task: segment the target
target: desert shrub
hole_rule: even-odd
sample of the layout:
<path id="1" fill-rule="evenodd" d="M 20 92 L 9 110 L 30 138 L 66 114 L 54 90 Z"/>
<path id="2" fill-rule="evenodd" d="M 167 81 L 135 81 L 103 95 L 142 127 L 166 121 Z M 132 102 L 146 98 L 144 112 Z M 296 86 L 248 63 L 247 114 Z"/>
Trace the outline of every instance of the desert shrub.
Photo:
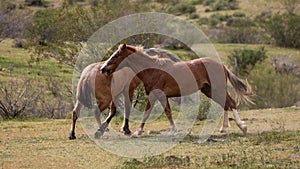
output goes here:
<path id="1" fill-rule="evenodd" d="M 33 87 L 31 83 L 28 79 L 24 81 L 19 81 L 11 79 L 9 82 L 0 82 L 1 85 L 0 90 L 1 95 L 0 106 L 0 116 L 4 119 L 8 119 L 25 117 L 27 116 L 25 112 L 27 111 L 31 111 L 34 106 L 34 105 L 39 98 L 41 91 L 31 89 Z"/>
<path id="2" fill-rule="evenodd" d="M 214 11 L 218 11 L 226 9 L 226 2 L 223 0 L 217 0 L 212 6 L 212 10 Z"/>
<path id="3" fill-rule="evenodd" d="M 189 16 L 190 19 L 195 19 L 199 18 L 199 15 L 196 13 L 191 13 Z"/>
<path id="4" fill-rule="evenodd" d="M 67 112 L 72 109 L 72 92 L 70 87 L 62 80 L 60 80 L 49 75 L 44 79 L 40 81 L 33 78 L 26 77 L 17 79 L 13 78 L 11 72 L 13 71 L 13 67 L 11 65 L 9 69 L 10 73 L 10 79 L 5 82 L 0 80 L 0 118 L 4 119 L 23 118 L 64 118 Z"/>
<path id="5" fill-rule="evenodd" d="M 28 42 L 28 46 L 32 54 L 38 57 L 39 60 L 49 57 L 53 58 L 63 63 L 73 66 L 79 51 L 82 46 L 82 42 L 86 42 L 91 35 L 100 27 L 110 21 L 119 17 L 140 11 L 141 10 L 145 11 L 145 7 L 139 5 L 139 3 L 134 3 L 128 0 L 120 1 L 113 0 L 109 1 L 101 1 L 101 5 L 97 6 L 98 7 L 93 6 L 90 8 L 69 5 L 65 0 L 62 7 L 45 9 L 35 12 L 31 23 L 26 28 L 24 36 Z"/>
<path id="6" fill-rule="evenodd" d="M 87 40 L 91 34 L 95 31 L 97 27 L 97 23 L 94 23 L 89 12 L 82 8 L 57 8 L 53 9 L 48 9 L 37 11 L 34 15 L 32 21 L 26 28 L 24 36 L 27 40 L 29 49 L 31 50 L 33 54 L 37 55 L 39 60 L 50 57 L 58 60 L 59 61 L 73 66 L 77 55 L 80 49 L 80 42 Z"/>
<path id="7" fill-rule="evenodd" d="M 205 8 L 205 12 L 211 12 L 211 9 L 209 8 Z"/>
<path id="8" fill-rule="evenodd" d="M 215 17 L 210 17 L 208 20 L 208 25 L 211 27 L 215 27 L 222 22 L 217 18 Z"/>
<path id="9" fill-rule="evenodd" d="M 28 10 L 0 10 L 0 38 L 22 38 L 23 33 L 26 26 L 30 21 L 31 19 L 31 15 L 32 11 Z"/>
<path id="10" fill-rule="evenodd" d="M 38 101 L 36 104 L 35 108 L 31 111 L 30 116 L 30 117 L 34 117 L 53 118 L 58 119 L 65 118 L 67 114 L 68 111 L 72 110 L 73 107 L 72 100 L 73 95 L 72 90 L 70 84 L 68 84 L 62 79 L 53 76 L 49 74 L 45 76 L 45 82 L 41 84 L 39 84 L 41 89 L 43 90 Z"/>
<path id="11" fill-rule="evenodd" d="M 177 15 L 184 14 L 188 13 L 189 14 L 195 13 L 196 11 L 196 9 L 194 5 L 190 3 L 182 2 L 183 3 L 179 3 L 174 6 L 172 6 L 169 10 L 169 12 Z"/>
<path id="12" fill-rule="evenodd" d="M 214 14 L 212 15 L 208 18 L 208 25 L 214 27 L 226 21 L 232 17 L 230 15 Z"/>
<path id="13" fill-rule="evenodd" d="M 232 15 L 225 14 L 225 15 L 216 13 L 218 14 L 212 14 L 209 18 L 199 18 L 198 23 L 201 25 L 208 25 L 212 28 L 206 32 L 209 38 L 214 41 L 220 43 L 235 43 L 256 44 L 260 44 L 265 42 L 269 39 L 264 30 L 259 27 L 258 26 L 256 22 L 255 22 L 250 18 L 245 16 L 245 14 L 241 13 L 236 13 Z"/>
<path id="14" fill-rule="evenodd" d="M 238 8 L 238 4 L 236 0 L 206 0 L 202 3 L 206 6 L 209 6 L 211 10 L 212 11 L 229 10 L 234 10 Z"/>
<path id="15" fill-rule="evenodd" d="M 253 44 L 260 43 L 264 42 L 264 33 L 262 29 L 259 29 L 254 21 L 248 17 L 232 17 L 234 16 L 230 17 L 226 20 L 226 27 L 223 28 L 222 32 L 223 32 L 220 36 L 218 42 L 223 43 L 245 43 L 249 44 L 249 43 Z"/>
<path id="16" fill-rule="evenodd" d="M 255 27 L 225 27 L 221 30 L 219 30 L 219 35 L 216 39 L 217 42 L 222 43 L 230 43 L 249 44 L 260 44 L 265 42 L 266 38 L 265 34 L 264 34 L 263 30 L 259 29 Z"/>
<path id="17" fill-rule="evenodd" d="M 203 0 L 192 0 L 191 3 L 193 5 L 198 5 L 203 3 L 205 1 Z"/>
<path id="18" fill-rule="evenodd" d="M 45 0 L 25 0 L 25 4 L 29 6 L 41 6 L 45 5 L 46 1 L 45 3 Z"/>
<path id="19" fill-rule="evenodd" d="M 200 17 L 197 22 L 199 25 L 208 25 L 209 21 L 210 20 L 206 17 Z"/>
<path id="20" fill-rule="evenodd" d="M 203 5 L 208 6 L 213 4 L 217 1 L 215 0 L 204 0 Z"/>
<path id="21" fill-rule="evenodd" d="M 299 99 L 300 83 L 296 77 L 291 74 L 282 74 L 276 72 L 274 67 L 270 63 L 267 59 L 265 62 L 258 63 L 255 67 L 250 73 L 248 77 L 249 81 L 251 84 L 255 92 L 255 96 L 253 96 L 254 102 L 255 100 L 255 105 L 253 105 L 253 108 L 275 108 L 286 107 L 294 105 Z"/>
<path id="22" fill-rule="evenodd" d="M 227 26 L 236 27 L 250 27 L 255 26 L 254 22 L 248 17 L 230 17 L 232 18 L 228 19 L 226 24 Z"/>
<path id="23" fill-rule="evenodd" d="M 282 0 L 280 1 L 281 3 L 284 7 L 286 11 L 290 14 L 294 14 L 296 9 L 300 2 L 299 0 Z"/>
<path id="24" fill-rule="evenodd" d="M 266 22 L 265 27 L 267 31 L 271 36 L 274 40 L 276 45 L 283 47 L 287 47 L 300 48 L 300 16 L 295 14 L 275 14 L 267 21 Z"/>
<path id="25" fill-rule="evenodd" d="M 266 23 L 272 16 L 272 12 L 270 11 L 262 11 L 261 13 L 254 17 L 256 18 L 253 20 L 259 24 Z"/>
<path id="26" fill-rule="evenodd" d="M 246 14 L 242 12 L 234 12 L 233 15 L 233 17 L 246 17 Z"/>
<path id="27" fill-rule="evenodd" d="M 262 61 L 266 59 L 267 58 L 266 53 L 266 49 L 265 51 L 264 47 L 262 47 L 258 49 L 235 49 L 228 57 L 228 59 L 229 65 L 235 69 L 235 73 L 239 75 L 244 76 L 248 75 L 249 73 L 257 63 Z"/>

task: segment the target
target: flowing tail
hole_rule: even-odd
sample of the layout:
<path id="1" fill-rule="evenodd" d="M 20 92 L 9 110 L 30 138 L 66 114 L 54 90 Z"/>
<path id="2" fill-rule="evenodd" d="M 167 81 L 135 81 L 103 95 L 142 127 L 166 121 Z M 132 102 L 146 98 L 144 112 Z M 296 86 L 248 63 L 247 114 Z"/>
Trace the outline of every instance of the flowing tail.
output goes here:
<path id="1" fill-rule="evenodd" d="M 91 85 L 91 81 L 83 77 L 81 77 L 78 83 L 77 88 L 76 99 L 80 101 L 84 106 L 91 109 L 93 107 L 92 98 L 92 93 L 93 89 Z"/>
<path id="2" fill-rule="evenodd" d="M 238 103 L 239 105 L 240 101 L 241 101 L 247 104 L 249 103 L 254 104 L 255 104 L 250 97 L 253 93 L 252 87 L 250 85 L 247 80 L 244 82 L 243 82 L 235 75 L 229 70 L 226 68 L 225 68 L 227 72 L 228 76 L 228 78 L 233 87 L 234 88 L 237 95 Z"/>

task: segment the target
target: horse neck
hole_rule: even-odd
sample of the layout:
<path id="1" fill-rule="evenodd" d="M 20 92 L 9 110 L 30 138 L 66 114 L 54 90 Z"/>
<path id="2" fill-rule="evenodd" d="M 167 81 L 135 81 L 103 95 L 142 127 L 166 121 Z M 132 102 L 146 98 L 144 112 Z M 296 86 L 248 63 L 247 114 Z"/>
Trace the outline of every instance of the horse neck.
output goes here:
<path id="1" fill-rule="evenodd" d="M 131 55 L 127 58 L 127 63 L 128 67 L 132 68 L 133 71 L 137 73 L 142 70 L 146 68 L 149 68 L 154 66 L 155 62 L 155 58 L 153 58 L 150 56 L 144 54 L 140 52 L 137 52 Z"/>
<path id="2" fill-rule="evenodd" d="M 146 55 L 138 52 L 128 57 L 126 63 L 127 67 L 131 68 L 143 82 L 144 77 L 150 72 L 148 71 L 143 71 L 151 68 L 159 68 L 159 67 L 156 62 L 158 58 L 154 58 L 150 56 Z"/>

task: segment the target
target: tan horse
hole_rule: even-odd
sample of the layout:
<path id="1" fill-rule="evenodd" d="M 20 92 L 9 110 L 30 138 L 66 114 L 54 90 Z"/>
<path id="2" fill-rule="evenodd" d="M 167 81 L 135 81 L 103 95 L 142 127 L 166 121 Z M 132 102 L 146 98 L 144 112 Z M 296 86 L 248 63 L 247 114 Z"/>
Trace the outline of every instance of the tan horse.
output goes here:
<path id="1" fill-rule="evenodd" d="M 135 88 L 140 84 L 140 80 L 135 76 L 131 82 L 126 78 L 122 78 L 129 75 L 132 71 L 128 69 L 125 69 L 122 71 L 115 72 L 112 76 L 108 76 L 100 73 L 100 69 L 104 62 L 99 62 L 97 63 L 93 63 L 87 66 L 83 71 L 79 80 L 77 87 L 76 98 L 76 102 L 72 114 L 72 124 L 69 139 L 76 139 L 75 132 L 76 121 L 80 115 L 80 111 L 83 106 L 90 108 L 94 108 L 94 112 L 96 120 L 99 126 L 99 128 L 95 135 L 96 138 L 100 137 L 104 132 L 113 116 L 116 114 L 116 109 L 114 103 L 112 102 L 113 98 L 122 93 L 124 94 L 125 108 L 124 117 L 124 121 L 121 129 L 126 135 L 132 133 L 129 129 L 129 118 L 131 106 L 131 101 Z M 167 51 L 160 49 L 156 49 L 153 48 L 149 49 L 145 49 L 145 52 L 151 55 L 157 55 L 163 58 L 169 58 L 173 61 L 178 61 L 177 57 L 173 54 Z M 109 115 L 106 119 L 102 125 L 100 119 L 102 110 L 103 111 L 110 106 L 110 111 Z M 120 81 L 114 83 L 114 96 L 112 95 L 111 90 L 112 80 L 113 78 Z M 96 98 L 98 106 L 92 106 L 92 97 Z"/>
<path id="2" fill-rule="evenodd" d="M 167 116 L 171 126 L 171 130 L 176 131 L 176 126 L 173 120 L 171 110 L 169 105 L 168 98 L 173 97 L 177 97 L 191 94 L 199 90 L 219 104 L 224 108 L 224 119 L 221 132 L 225 132 L 227 127 L 229 127 L 228 116 L 227 110 L 232 110 L 235 118 L 235 121 L 239 128 L 245 133 L 247 132 L 247 127 L 238 115 L 236 103 L 230 96 L 227 91 L 227 80 L 228 78 L 240 99 L 241 100 L 247 102 L 251 102 L 248 96 L 252 94 L 251 86 L 247 83 L 244 83 L 239 79 L 223 65 L 209 58 L 201 58 L 183 62 L 171 62 L 168 60 L 151 56 L 145 53 L 138 47 L 122 44 L 110 57 L 101 68 L 101 72 L 110 74 L 118 68 L 129 67 L 134 71 L 144 84 L 146 93 L 148 97 L 147 103 L 139 129 L 132 135 L 136 137 L 142 134 L 145 123 L 149 116 L 154 103 L 157 99 L 165 109 L 166 116 Z"/>

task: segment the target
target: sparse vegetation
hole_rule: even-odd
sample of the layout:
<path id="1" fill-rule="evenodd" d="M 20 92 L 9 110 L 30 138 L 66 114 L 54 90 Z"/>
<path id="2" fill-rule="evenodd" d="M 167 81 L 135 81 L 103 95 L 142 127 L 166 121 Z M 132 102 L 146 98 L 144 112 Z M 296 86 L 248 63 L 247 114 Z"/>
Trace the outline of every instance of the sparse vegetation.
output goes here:
<path id="1" fill-rule="evenodd" d="M 291 74 L 287 73 L 282 73 L 276 72 L 274 67 L 272 67 L 269 61 L 265 61 L 257 64 L 254 69 L 250 72 L 249 77 L 250 82 L 253 84 L 254 89 L 256 92 L 256 96 L 253 97 L 256 103 L 255 108 L 281 107 L 287 107 L 292 106 L 300 99 L 299 96 L 300 86 L 299 79 Z"/>
<path id="2" fill-rule="evenodd" d="M 267 58 L 266 51 L 264 47 L 262 47 L 258 49 L 236 49 L 229 55 L 228 56 L 229 65 L 234 69 L 235 74 L 245 77 L 246 77 L 256 64 L 257 63 L 263 61 Z"/>
<path id="3" fill-rule="evenodd" d="M 237 168 L 241 167 L 250 168 L 268 167 L 273 168 L 297 168 L 300 164 L 299 156 L 300 150 L 299 143 L 299 108 L 290 108 L 286 109 L 270 109 L 245 111 L 241 112 L 242 119 L 248 124 L 249 130 L 249 134 L 246 136 L 230 133 L 239 131 L 232 120 L 230 122 L 232 126 L 229 131 L 229 134 L 218 134 L 218 132 L 211 136 L 211 141 L 200 144 L 193 144 L 198 138 L 198 134 L 201 129 L 202 123 L 196 122 L 191 134 L 186 137 L 183 141 L 170 150 L 159 155 L 145 158 L 132 159 L 118 156 L 108 152 L 96 145 L 84 132 L 81 125 L 78 125 L 77 136 L 77 140 L 73 141 L 67 140 L 71 120 L 62 120 L 36 119 L 0 121 L 0 142 L 1 140 L 0 149 L 1 153 L 0 164 L 5 168 L 44 168 L 45 166 L 53 168 L 89 168 L 93 167 L 100 168 L 204 168 Z M 116 125 L 113 120 L 110 126 L 118 129 L 121 124 Z M 155 125 L 150 129 L 156 129 L 161 130 L 160 126 Z M 132 131 L 138 126 L 131 126 Z M 217 140 L 224 140 L 223 142 Z"/>
<path id="4" fill-rule="evenodd" d="M 5 168 L 300 168 L 299 119 L 300 84 L 299 56 L 300 40 L 299 0 L 265 1 L 261 0 L 249 1 L 223 0 L 162 0 L 123 0 L 50 0 L 0 0 L 0 144 L 0 167 Z M 239 106 L 239 109 L 245 109 L 249 111 L 241 111 L 241 118 L 248 126 L 248 135 L 242 135 L 232 120 L 232 114 L 230 113 L 230 122 L 232 127 L 228 129 L 228 134 L 221 134 L 216 130 L 207 142 L 200 144 L 195 144 L 206 118 L 211 103 L 205 96 L 201 98 L 198 116 L 190 133 L 175 147 L 159 155 L 138 159 L 125 158 L 109 153 L 90 140 L 81 125 L 77 125 L 77 141 L 67 141 L 71 120 L 72 100 L 73 94 L 70 86 L 73 66 L 79 49 L 94 31 L 110 21 L 129 14 L 147 11 L 156 11 L 175 14 L 179 17 L 190 21 L 201 27 L 214 43 L 222 61 L 234 71 L 241 77 L 248 80 L 255 92 L 253 99 L 256 105 Z M 177 54 L 183 60 L 196 59 L 181 42 L 166 37 L 162 38 L 151 34 L 146 34 L 122 40 L 131 44 L 141 44 L 148 48 L 158 44 Z M 146 125 L 151 130 L 159 130 L 168 125 L 166 116 L 163 114 L 158 116 L 157 123 Z M 143 111 L 145 97 L 142 86 L 138 89 L 143 94 L 138 96 L 139 92 L 135 93 L 133 104 L 137 104 L 136 108 Z M 119 112 L 109 126 L 119 131 L 124 116 Z M 179 112 L 174 101 L 171 105 L 175 119 Z M 138 128 L 138 122 L 130 122 L 132 132 Z"/>
<path id="5" fill-rule="evenodd" d="M 284 47 L 300 48 L 300 33 L 299 35 L 300 29 L 300 16 L 295 14 L 276 14 L 272 16 L 270 20 L 266 22 L 266 28 L 267 30 L 275 41 L 275 44 L 279 46 Z"/>

